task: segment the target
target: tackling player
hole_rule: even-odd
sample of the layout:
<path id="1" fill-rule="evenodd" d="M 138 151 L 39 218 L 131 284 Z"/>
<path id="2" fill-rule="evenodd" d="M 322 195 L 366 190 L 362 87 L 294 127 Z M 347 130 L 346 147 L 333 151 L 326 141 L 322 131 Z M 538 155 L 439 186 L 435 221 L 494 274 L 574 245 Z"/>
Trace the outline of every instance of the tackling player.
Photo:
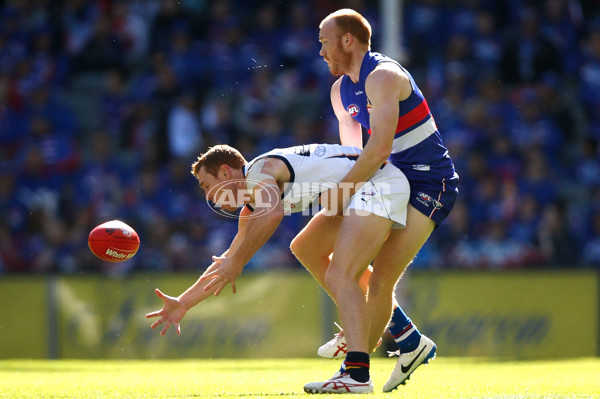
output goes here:
<path id="1" fill-rule="evenodd" d="M 395 284 L 434 229 L 449 213 L 456 199 L 458 178 L 426 101 L 409 72 L 394 60 L 379 53 L 370 51 L 371 26 L 363 16 L 351 9 L 341 9 L 327 16 L 320 24 L 321 55 L 327 63 L 332 74 L 341 77 L 332 85 L 331 102 L 339 123 L 339 133 L 342 144 L 362 147 L 362 125 L 371 135 L 361 155 L 341 183 L 352 183 L 365 180 L 387 159 L 404 172 L 409 181 L 411 190 L 407 214 L 407 227 L 401 230 L 394 230 L 373 262 L 373 272 L 370 277 L 354 276 L 356 280 L 368 281 L 368 311 L 361 316 L 340 316 L 344 332 L 322 348 L 335 347 L 346 340 L 348 353 L 344 364 L 357 363 L 353 359 L 359 357 L 363 369 L 361 379 L 368 378 L 368 354 L 374 349 L 387 324 L 399 345 L 400 356 L 393 372 L 383 388 L 384 392 L 389 392 L 405 382 L 419 365 L 427 362 L 435 356 L 436 346 L 430 339 L 422 335 L 395 302 L 393 292 Z M 315 216 L 291 244 L 292 251 L 306 268 L 323 284 L 331 266 L 329 260 L 343 218 L 333 218 L 321 213 Z M 348 294 L 341 308 L 356 309 L 364 294 L 355 292 Z M 333 379 L 323 382 L 307 384 L 306 392 L 329 392 Z M 366 317 L 369 321 L 368 344 L 365 348 L 364 328 L 360 323 Z M 351 375 L 358 374 L 354 365 L 351 371 L 343 365 L 340 372 L 348 371 Z M 363 284 L 363 292 L 367 292 L 367 287 Z"/>

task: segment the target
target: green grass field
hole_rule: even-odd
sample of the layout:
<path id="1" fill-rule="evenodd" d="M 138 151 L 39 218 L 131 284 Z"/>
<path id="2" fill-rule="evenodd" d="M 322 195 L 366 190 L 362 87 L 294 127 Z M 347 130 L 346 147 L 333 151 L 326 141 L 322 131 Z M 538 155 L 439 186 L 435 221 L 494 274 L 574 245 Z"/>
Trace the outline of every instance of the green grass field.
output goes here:
<path id="1" fill-rule="evenodd" d="M 59 360 L 55 361 L 31 360 L 0 360 L 0 398 L 181 398 L 258 398 L 262 397 L 305 398 L 311 396 L 303 392 L 303 384 L 332 375 L 338 365 L 337 361 L 316 359 L 211 360 L 188 361 L 102 361 Z M 367 397 L 390 398 L 600 398 L 600 358 L 587 359 L 517 362 L 499 362 L 453 358 L 438 358 L 429 365 L 420 367 L 411 378 L 407 385 L 389 394 L 381 394 L 381 388 L 395 364 L 395 359 L 372 358 L 372 375 L 376 393 Z"/>

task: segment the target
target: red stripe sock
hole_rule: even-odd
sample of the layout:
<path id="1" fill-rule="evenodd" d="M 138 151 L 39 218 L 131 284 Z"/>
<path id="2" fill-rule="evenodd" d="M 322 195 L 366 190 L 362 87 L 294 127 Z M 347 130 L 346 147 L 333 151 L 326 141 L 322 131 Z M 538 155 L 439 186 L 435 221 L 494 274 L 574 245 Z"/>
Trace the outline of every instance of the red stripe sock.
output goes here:
<path id="1" fill-rule="evenodd" d="M 347 352 L 346 358 L 344 362 L 346 373 L 348 373 L 351 378 L 359 382 L 365 382 L 369 381 L 370 377 L 369 373 L 370 363 L 370 357 L 367 353 L 361 352 Z"/>

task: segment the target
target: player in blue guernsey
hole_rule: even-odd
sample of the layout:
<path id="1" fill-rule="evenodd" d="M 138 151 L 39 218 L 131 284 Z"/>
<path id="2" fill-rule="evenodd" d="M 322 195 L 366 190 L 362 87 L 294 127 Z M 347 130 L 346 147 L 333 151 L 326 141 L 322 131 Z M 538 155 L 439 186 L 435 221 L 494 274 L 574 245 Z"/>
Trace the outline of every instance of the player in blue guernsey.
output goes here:
<path id="1" fill-rule="evenodd" d="M 409 72 L 393 59 L 370 50 L 371 29 L 367 20 L 354 10 L 344 9 L 330 14 L 320 24 L 321 55 L 327 63 L 332 74 L 340 77 L 331 87 L 331 102 L 339 124 L 341 144 L 362 147 L 362 128 L 368 129 L 370 137 L 357 161 L 340 183 L 354 183 L 366 180 L 388 159 L 404 172 L 409 181 L 411 193 L 409 199 L 406 228 L 399 230 L 394 229 L 373 261 L 371 274 L 355 275 L 338 283 L 325 279 L 334 242 L 340 229 L 340 217 L 327 216 L 328 209 L 315 216 L 291 244 L 292 251 L 321 284 L 340 285 L 338 289 L 328 286 L 329 292 L 343 291 L 343 287 L 361 286 L 362 296 L 353 288 L 347 290 L 352 293 L 334 296 L 344 331 L 319 350 L 327 346 L 347 351 L 346 358 L 339 372 L 331 380 L 306 384 L 305 390 L 310 393 L 332 392 L 332 386 L 338 392 L 353 392 L 351 384 L 369 379 L 369 353 L 374 350 L 387 325 L 398 343 L 400 356 L 392 374 L 383 387 L 384 392 L 390 392 L 405 382 L 419 365 L 426 363 L 435 356 L 436 346 L 431 340 L 419 332 L 395 301 L 394 285 L 438 224 L 448 215 L 456 199 L 458 176 L 425 99 Z M 325 204 L 326 208 L 344 209 L 339 199 L 337 204 Z"/>

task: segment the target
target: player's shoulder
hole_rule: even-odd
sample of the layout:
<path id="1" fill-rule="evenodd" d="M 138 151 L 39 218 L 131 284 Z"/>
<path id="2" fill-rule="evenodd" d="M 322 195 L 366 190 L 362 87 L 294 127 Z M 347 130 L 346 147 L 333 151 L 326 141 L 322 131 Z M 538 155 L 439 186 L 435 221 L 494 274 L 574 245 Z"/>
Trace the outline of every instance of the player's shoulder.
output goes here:
<path id="1" fill-rule="evenodd" d="M 281 158 L 286 158 L 289 154 L 284 151 L 275 151 L 275 150 L 264 154 L 250 162 L 247 170 L 256 173 L 264 173 L 273 175 L 284 162 Z"/>
<path id="2" fill-rule="evenodd" d="M 336 92 L 339 93 L 343 78 L 344 78 L 344 74 L 343 76 L 341 76 L 332 84 L 331 89 L 332 92 Z"/>
<path id="3" fill-rule="evenodd" d="M 365 82 L 365 88 L 369 95 L 373 95 L 374 92 L 387 93 L 392 94 L 392 92 L 396 91 L 399 97 L 405 98 L 411 89 L 411 83 L 409 78 L 405 71 L 396 63 L 392 62 L 381 62 L 368 75 Z"/>
<path id="4" fill-rule="evenodd" d="M 408 81 L 409 79 L 407 74 L 401 66 L 397 62 L 385 61 L 383 62 L 379 62 L 375 68 L 371 71 L 367 77 L 367 80 L 394 80 L 396 79 L 404 81 Z"/>

